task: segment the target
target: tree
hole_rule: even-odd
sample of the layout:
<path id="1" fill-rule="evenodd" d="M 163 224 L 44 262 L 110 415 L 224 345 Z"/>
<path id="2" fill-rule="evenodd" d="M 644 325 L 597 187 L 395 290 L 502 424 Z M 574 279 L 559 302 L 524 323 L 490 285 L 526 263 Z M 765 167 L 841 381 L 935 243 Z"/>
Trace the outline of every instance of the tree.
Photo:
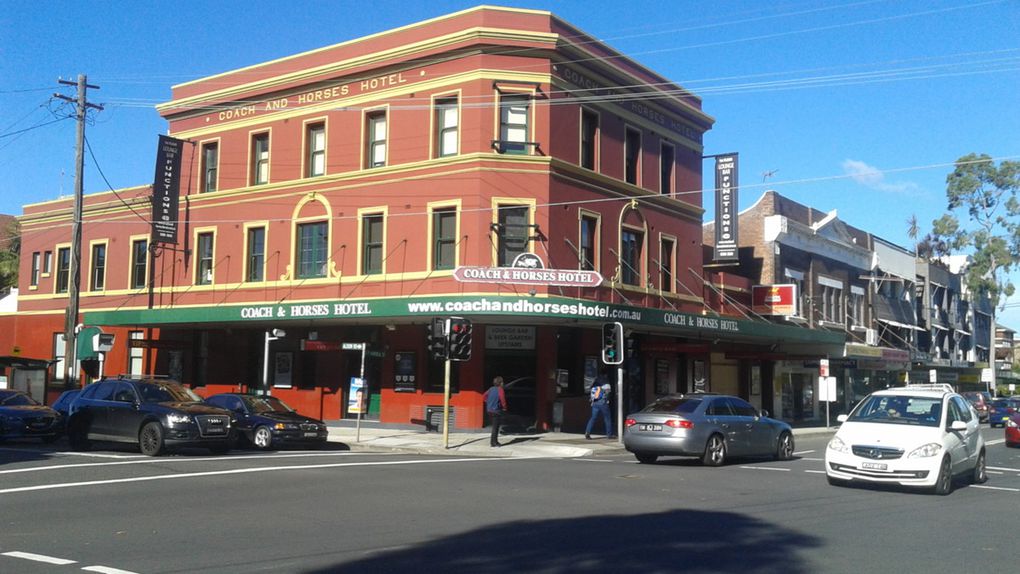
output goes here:
<path id="1" fill-rule="evenodd" d="M 1016 291 L 1007 274 L 1020 262 L 1020 201 L 1017 196 L 1020 191 L 1020 161 L 1001 161 L 997 167 L 992 158 L 985 154 L 969 154 L 956 161 L 954 171 L 946 177 L 946 189 L 949 212 L 933 222 L 932 238 L 945 242 L 948 251 L 959 252 L 966 250 L 972 253 L 972 261 L 966 271 L 966 282 L 971 293 L 989 296 L 993 306 L 997 306 Z M 966 219 L 958 219 L 955 212 L 966 211 Z"/>
<path id="2" fill-rule="evenodd" d="M 20 256 L 20 227 L 16 219 L 12 219 L 10 223 L 0 230 L 0 291 L 8 288 L 17 286 Z"/>

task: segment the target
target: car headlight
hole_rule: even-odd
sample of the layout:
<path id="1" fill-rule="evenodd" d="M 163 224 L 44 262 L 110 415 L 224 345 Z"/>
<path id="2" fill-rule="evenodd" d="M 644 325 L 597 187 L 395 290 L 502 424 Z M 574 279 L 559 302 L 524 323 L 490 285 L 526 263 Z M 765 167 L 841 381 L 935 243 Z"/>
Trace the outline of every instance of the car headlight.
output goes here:
<path id="1" fill-rule="evenodd" d="M 1006 420 L 1006 426 L 1011 428 L 1015 428 L 1020 427 L 1012 418 L 1010 418 Z"/>
<path id="2" fill-rule="evenodd" d="M 850 453 L 851 449 L 837 436 L 835 436 L 828 442 L 828 448 L 835 451 L 843 453 Z"/>
<path id="3" fill-rule="evenodd" d="M 273 427 L 277 430 L 295 430 L 299 428 L 298 424 L 286 423 L 276 423 Z"/>
<path id="4" fill-rule="evenodd" d="M 907 456 L 907 458 L 924 458 L 936 456 L 942 451 L 942 445 L 938 443 L 928 443 L 911 451 Z"/>
<path id="5" fill-rule="evenodd" d="M 183 424 L 191 422 L 191 417 L 187 415 L 181 414 L 172 413 L 167 415 L 167 419 L 170 424 Z"/>

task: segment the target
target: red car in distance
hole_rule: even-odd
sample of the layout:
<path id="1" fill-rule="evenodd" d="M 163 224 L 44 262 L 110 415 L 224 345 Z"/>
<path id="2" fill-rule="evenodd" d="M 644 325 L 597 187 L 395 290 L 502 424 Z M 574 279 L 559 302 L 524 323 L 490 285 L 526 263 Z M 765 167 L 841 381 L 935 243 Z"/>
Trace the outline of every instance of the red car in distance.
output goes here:
<path id="1" fill-rule="evenodd" d="M 1006 421 L 1005 426 L 1005 443 L 1007 447 L 1020 447 L 1020 413 L 1014 413 Z"/>

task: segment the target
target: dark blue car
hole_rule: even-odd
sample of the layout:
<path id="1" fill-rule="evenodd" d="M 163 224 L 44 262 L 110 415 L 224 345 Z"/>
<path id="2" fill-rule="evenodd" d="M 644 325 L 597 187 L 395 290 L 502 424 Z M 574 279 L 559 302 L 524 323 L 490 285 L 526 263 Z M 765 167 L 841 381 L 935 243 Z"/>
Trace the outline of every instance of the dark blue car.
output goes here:
<path id="1" fill-rule="evenodd" d="M 990 401 L 988 407 L 989 416 L 988 421 L 990 427 L 1001 426 L 1005 427 L 1007 422 L 1012 415 L 1020 411 L 1020 400 L 1008 398 L 997 398 Z"/>
<path id="2" fill-rule="evenodd" d="M 39 438 L 48 443 L 55 441 L 62 433 L 63 426 L 61 415 L 51 408 L 43 405 L 24 392 L 8 389 L 0 389 L 0 441 L 10 438 Z"/>
<path id="3" fill-rule="evenodd" d="M 238 438 L 259 449 L 266 450 L 288 445 L 320 446 L 327 441 L 328 429 L 322 421 L 299 414 L 278 398 L 271 396 L 257 396 L 242 394 L 224 393 L 211 396 L 206 399 L 207 403 L 230 411 L 235 417 L 234 427 Z"/>

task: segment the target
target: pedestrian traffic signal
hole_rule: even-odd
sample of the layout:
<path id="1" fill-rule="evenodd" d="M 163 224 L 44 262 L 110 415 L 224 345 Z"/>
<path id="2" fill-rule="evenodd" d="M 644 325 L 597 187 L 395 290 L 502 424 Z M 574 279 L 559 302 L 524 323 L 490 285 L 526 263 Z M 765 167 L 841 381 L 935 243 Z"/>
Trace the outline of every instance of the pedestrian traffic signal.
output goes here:
<path id="1" fill-rule="evenodd" d="M 448 349 L 446 331 L 446 320 L 436 317 L 432 321 L 427 327 L 427 351 L 432 358 L 438 360 L 446 360 Z"/>
<path id="2" fill-rule="evenodd" d="M 447 331 L 449 344 L 448 349 L 448 356 L 451 361 L 465 361 L 469 360 L 471 356 L 472 338 L 472 324 L 469 319 L 458 317 L 451 317 L 448 322 L 448 327 Z"/>
<path id="3" fill-rule="evenodd" d="M 622 364 L 623 360 L 622 346 L 623 336 L 623 327 L 621 323 L 617 322 L 611 323 L 604 323 L 602 331 L 602 362 L 609 365 L 617 365 Z"/>

